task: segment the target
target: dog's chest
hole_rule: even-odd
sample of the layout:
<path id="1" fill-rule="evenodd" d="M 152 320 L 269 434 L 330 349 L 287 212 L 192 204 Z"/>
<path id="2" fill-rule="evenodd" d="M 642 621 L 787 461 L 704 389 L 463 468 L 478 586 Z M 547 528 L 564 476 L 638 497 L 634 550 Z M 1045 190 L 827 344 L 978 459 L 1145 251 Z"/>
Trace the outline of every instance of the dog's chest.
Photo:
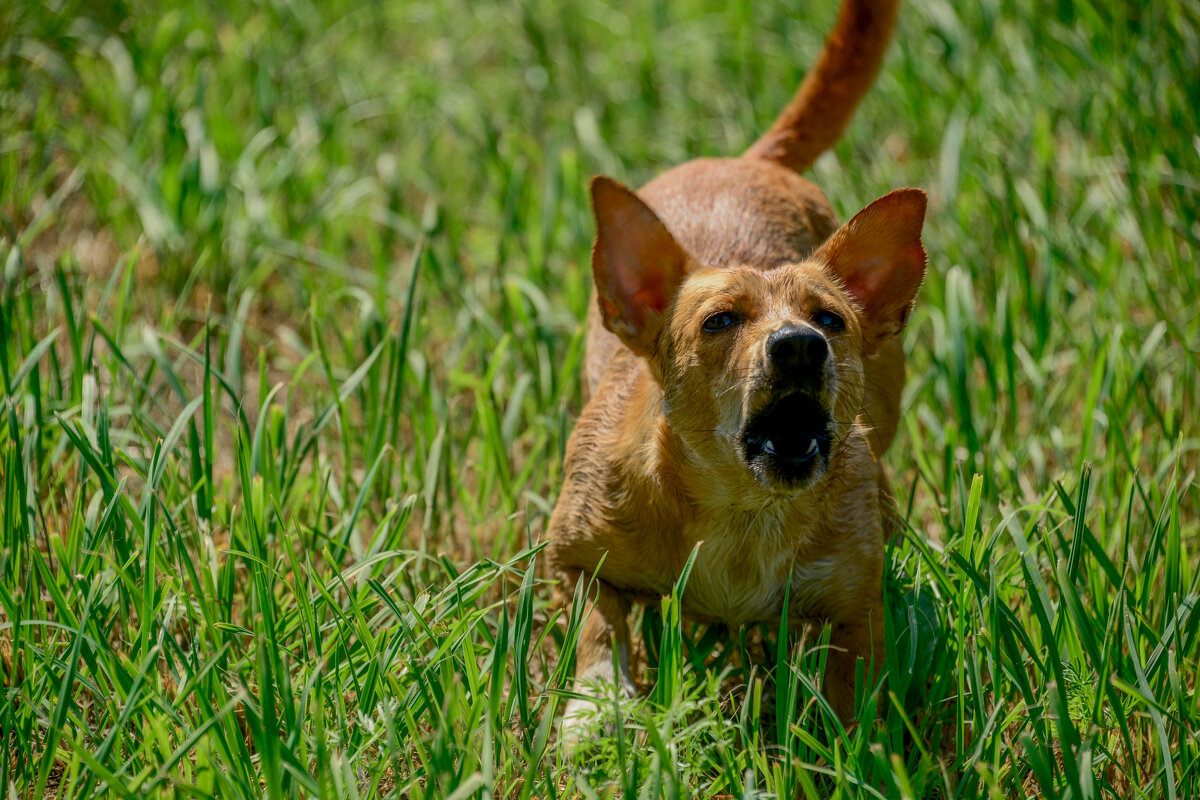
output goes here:
<path id="1" fill-rule="evenodd" d="M 790 581 L 790 615 L 804 614 L 806 599 L 811 596 L 813 587 L 808 579 L 814 565 L 797 564 L 795 540 L 783 526 L 783 521 L 761 520 L 742 529 L 711 526 L 694 532 L 702 543 L 684 593 L 684 609 L 690 615 L 708 621 L 719 621 L 734 625 L 778 619 Z"/>

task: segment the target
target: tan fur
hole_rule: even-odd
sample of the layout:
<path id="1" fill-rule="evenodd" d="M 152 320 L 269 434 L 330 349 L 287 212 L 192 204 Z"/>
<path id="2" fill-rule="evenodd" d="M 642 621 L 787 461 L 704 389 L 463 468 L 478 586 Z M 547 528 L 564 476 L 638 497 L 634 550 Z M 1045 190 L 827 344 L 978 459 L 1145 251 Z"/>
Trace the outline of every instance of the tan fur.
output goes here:
<path id="1" fill-rule="evenodd" d="M 895 2 L 848 0 L 816 70 L 770 132 L 742 158 L 697 160 L 669 170 L 634 194 L 607 178 L 592 183 L 598 234 L 592 260 L 598 289 L 589 318 L 585 392 L 589 399 L 567 447 L 565 483 L 550 523 L 552 569 L 565 599 L 581 580 L 592 589 L 577 651 L 577 690 L 590 695 L 615 685 L 627 695 L 634 689 L 628 670 L 629 632 L 625 617 L 632 602 L 651 601 L 670 591 L 694 546 L 702 542 L 684 599 L 685 611 L 695 619 L 739 624 L 776 621 L 790 580 L 792 618 L 828 621 L 834 626 L 824 692 L 844 719 L 851 713 L 856 658 L 878 668 L 882 660 L 883 511 L 891 502 L 877 460 L 895 436 L 905 369 L 899 333 L 925 269 L 919 236 L 925 197 L 912 189 L 877 201 L 840 230 L 825 195 L 795 172 L 833 143 L 878 67 L 895 17 Z M 767 338 L 781 330 L 815 331 L 819 312 L 836 312 L 846 329 L 820 331 L 830 350 L 810 393 L 828 419 L 828 450 L 802 481 L 787 483 L 749 456 L 747 424 L 784 395 L 773 378 Z M 707 318 L 727 310 L 737 314 L 737 328 L 712 334 L 701 327 Z M 570 739 L 588 703 L 571 702 L 563 733 Z M 615 645 L 621 674 L 613 675 Z M 815 116 L 826 121 L 806 133 Z"/>

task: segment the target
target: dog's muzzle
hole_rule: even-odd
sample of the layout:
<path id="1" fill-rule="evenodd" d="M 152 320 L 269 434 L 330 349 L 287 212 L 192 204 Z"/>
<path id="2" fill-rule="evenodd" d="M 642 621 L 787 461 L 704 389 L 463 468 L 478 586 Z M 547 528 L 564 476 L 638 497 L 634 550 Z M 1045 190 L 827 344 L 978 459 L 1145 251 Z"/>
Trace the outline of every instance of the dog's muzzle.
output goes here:
<path id="1" fill-rule="evenodd" d="M 809 478 L 828 460 L 830 448 L 829 415 L 821 401 L 829 352 L 828 344 L 820 333 L 808 327 L 788 326 L 771 333 L 765 344 L 767 373 L 760 389 L 754 393 L 759 399 L 746 421 L 742 435 L 742 445 L 745 461 L 762 483 L 795 487 Z"/>

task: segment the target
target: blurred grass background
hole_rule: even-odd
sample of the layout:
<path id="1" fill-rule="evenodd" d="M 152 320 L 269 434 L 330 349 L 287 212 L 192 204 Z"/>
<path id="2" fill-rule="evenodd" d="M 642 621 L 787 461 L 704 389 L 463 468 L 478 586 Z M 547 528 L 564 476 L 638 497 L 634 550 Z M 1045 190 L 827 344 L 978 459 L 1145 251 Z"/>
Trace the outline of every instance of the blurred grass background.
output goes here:
<path id="1" fill-rule="evenodd" d="M 1200 119 L 1200 8 L 1194 3 L 907 2 L 884 69 L 843 141 L 811 171 L 843 218 L 898 185 L 927 189 L 930 273 L 906 336 L 911 355 L 905 427 L 889 458 L 910 530 L 889 554 L 892 696 L 882 722 L 843 732 L 813 701 L 808 680 L 817 656 L 802 646 L 750 658 L 746 636 L 672 635 L 671 613 L 644 617 L 651 659 L 674 648 L 666 690 L 622 708 L 632 731 L 571 758 L 555 747 L 551 724 L 571 667 L 535 564 L 538 543 L 561 479 L 561 454 L 577 411 L 591 228 L 584 187 L 600 171 L 635 185 L 689 157 L 739 153 L 790 98 L 833 21 L 835 2 L 480 2 L 14 3 L 0 7 L 0 374 L 0 524 L 0 638 L 4 788 L 19 795 L 426 796 L 625 796 L 1164 797 L 1200 796 L 1197 471 L 1200 338 Z M 770 695 L 798 699 L 773 716 Z"/>

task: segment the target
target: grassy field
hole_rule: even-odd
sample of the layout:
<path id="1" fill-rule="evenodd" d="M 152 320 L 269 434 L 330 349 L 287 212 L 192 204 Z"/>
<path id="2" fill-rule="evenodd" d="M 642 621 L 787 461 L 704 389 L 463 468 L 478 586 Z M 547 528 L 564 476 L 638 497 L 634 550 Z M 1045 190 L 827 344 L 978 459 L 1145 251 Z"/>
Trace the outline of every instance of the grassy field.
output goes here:
<path id="1" fill-rule="evenodd" d="M 610 709 L 623 723 L 569 755 L 554 735 L 571 673 L 569 638 L 538 563 L 567 438 L 578 409 L 591 225 L 584 187 L 600 171 L 634 184 L 690 156 L 738 153 L 766 127 L 797 85 L 834 17 L 836 3 L 552 0 L 187 3 L 18 1 L 0 6 L 0 559 L 0 772 L 5 797 L 363 797 L 1200 798 L 1200 424 L 1200 6 L 1195 2 L 908 2 L 883 72 L 843 141 L 811 171 L 843 218 L 895 186 L 927 189 L 929 276 L 905 338 L 912 358 L 904 425 L 888 460 L 908 530 L 888 548 L 889 676 L 881 720 L 842 730 L 813 696 L 820 644 L 681 626 L 670 602 L 641 616 L 645 695 Z"/>

